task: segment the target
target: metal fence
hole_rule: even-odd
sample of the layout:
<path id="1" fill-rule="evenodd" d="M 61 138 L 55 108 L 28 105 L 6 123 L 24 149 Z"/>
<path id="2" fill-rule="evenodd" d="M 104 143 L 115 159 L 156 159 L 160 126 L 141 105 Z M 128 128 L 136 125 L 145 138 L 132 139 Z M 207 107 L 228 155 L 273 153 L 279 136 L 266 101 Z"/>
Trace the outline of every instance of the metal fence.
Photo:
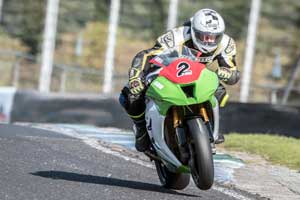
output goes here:
<path id="1" fill-rule="evenodd" d="M 103 84 L 105 54 L 107 42 L 110 1 L 94 0 L 87 1 L 75 0 L 60 0 L 53 72 L 51 79 L 51 92 L 80 92 L 101 93 Z M 259 23 L 257 31 L 257 39 L 255 56 L 251 81 L 250 102 L 280 102 L 284 95 L 284 91 L 296 66 L 296 61 L 299 54 L 299 41 L 300 29 L 295 24 L 300 23 L 300 1 L 290 0 L 262 1 Z M 37 0 L 33 7 L 28 7 L 30 1 L 26 3 L 15 0 L 3 0 L 0 35 L 0 85 L 12 85 L 18 88 L 33 89 L 38 89 L 41 60 L 41 53 L 43 31 L 45 18 L 46 0 Z M 166 30 L 169 11 L 170 0 L 121 0 L 117 38 L 114 61 L 113 92 L 117 93 L 126 81 L 128 69 L 135 54 L 140 51 L 151 47 L 154 43 L 156 38 Z M 245 42 L 247 34 L 250 6 L 250 1 L 236 0 L 229 3 L 219 0 L 206 1 L 202 0 L 197 1 L 193 0 L 179 1 L 177 16 L 177 25 L 181 24 L 190 18 L 200 8 L 209 7 L 217 10 L 224 16 L 227 27 L 227 33 L 235 38 L 238 49 L 237 61 L 239 67 L 243 72 L 243 63 L 246 46 Z M 239 101 L 240 84 L 227 88 L 232 95 L 232 100 Z M 293 96 L 297 96 L 298 74 L 295 78 L 291 91 Z M 275 67 L 280 69 L 279 76 L 275 76 L 273 72 Z M 34 28 L 30 27 L 32 21 L 40 25 Z M 275 65 L 277 57 L 280 57 L 280 64 Z M 33 11 L 37 14 L 27 15 Z M 24 23 L 29 25 L 24 27 Z"/>
<path id="2" fill-rule="evenodd" d="M 0 84 L 4 86 L 12 86 L 21 89 L 38 89 L 39 73 L 41 63 L 39 58 L 19 52 L 13 51 L 0 51 Z M 54 67 L 53 71 L 52 80 L 51 91 L 55 92 L 66 93 L 66 92 L 73 93 L 97 93 L 102 90 L 101 86 L 103 81 L 103 71 L 98 69 L 88 68 L 83 68 L 79 66 L 73 66 L 62 64 L 54 63 L 53 67 Z M 117 80 L 123 79 L 125 83 L 126 76 L 122 75 L 115 74 L 114 77 Z"/>

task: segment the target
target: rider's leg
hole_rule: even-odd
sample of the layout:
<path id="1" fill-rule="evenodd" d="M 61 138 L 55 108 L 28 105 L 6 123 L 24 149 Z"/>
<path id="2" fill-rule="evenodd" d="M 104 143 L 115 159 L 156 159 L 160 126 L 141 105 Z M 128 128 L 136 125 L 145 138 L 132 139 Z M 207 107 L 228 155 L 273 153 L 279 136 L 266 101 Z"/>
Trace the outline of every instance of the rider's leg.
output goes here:
<path id="1" fill-rule="evenodd" d="M 221 108 L 225 106 L 228 100 L 229 96 L 227 92 L 226 93 L 226 88 L 220 83 L 215 93 L 215 96 L 217 99 Z"/>
<path id="2" fill-rule="evenodd" d="M 221 108 L 225 106 L 229 97 L 229 96 L 226 91 L 225 87 L 220 83 L 215 93 L 215 96 L 217 99 Z M 223 143 L 225 140 L 224 136 L 223 134 L 219 132 L 218 135 L 218 137 L 215 142 L 217 144 Z"/>
<path id="3" fill-rule="evenodd" d="M 133 121 L 134 125 L 134 128 L 133 126 L 136 141 L 135 142 L 135 146 L 138 151 L 142 152 L 146 151 L 149 147 L 150 143 L 149 135 L 148 135 L 146 127 L 145 114 L 145 107 L 146 107 L 143 94 L 138 95 L 132 95 L 129 90 L 127 86 L 125 86 L 122 90 L 119 99 L 120 104 L 124 107 L 129 116 Z"/>

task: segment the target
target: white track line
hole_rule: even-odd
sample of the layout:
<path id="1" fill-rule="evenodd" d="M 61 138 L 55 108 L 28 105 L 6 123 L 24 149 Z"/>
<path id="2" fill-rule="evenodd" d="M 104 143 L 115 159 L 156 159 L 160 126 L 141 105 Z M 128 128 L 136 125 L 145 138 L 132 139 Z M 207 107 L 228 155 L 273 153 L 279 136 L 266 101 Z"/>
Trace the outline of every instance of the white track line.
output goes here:
<path id="1" fill-rule="evenodd" d="M 224 187 L 219 186 L 215 186 L 214 184 L 213 189 L 218 191 L 227 195 L 235 198 L 239 200 L 253 200 L 240 194 L 234 191 L 228 189 Z"/>

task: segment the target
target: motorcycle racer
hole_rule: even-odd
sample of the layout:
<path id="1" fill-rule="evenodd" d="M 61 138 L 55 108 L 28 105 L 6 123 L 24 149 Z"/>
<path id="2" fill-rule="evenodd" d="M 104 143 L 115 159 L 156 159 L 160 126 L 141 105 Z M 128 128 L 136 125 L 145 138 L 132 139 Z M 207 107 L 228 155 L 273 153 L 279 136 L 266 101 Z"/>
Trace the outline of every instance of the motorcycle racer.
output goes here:
<path id="1" fill-rule="evenodd" d="M 145 101 L 144 97 L 146 88 L 144 81 L 144 77 L 152 71 L 152 65 L 148 63 L 153 57 L 163 51 L 164 49 L 171 48 L 178 46 L 186 46 L 197 50 L 202 53 L 198 62 L 200 62 L 210 66 L 216 59 L 219 66 L 216 72 L 220 80 L 227 85 L 232 85 L 237 83 L 240 77 L 240 73 L 237 68 L 235 59 L 236 55 L 236 46 L 234 40 L 229 36 L 224 33 L 225 29 L 225 24 L 223 19 L 219 13 L 211 9 L 201 9 L 188 21 L 181 26 L 168 31 L 157 39 L 156 43 L 152 48 L 139 52 L 133 59 L 131 68 L 129 70 L 129 80 L 127 85 L 122 90 L 119 99 L 120 103 L 134 122 L 134 130 L 136 141 L 135 146 L 138 151 L 144 152 L 148 147 L 150 142 L 146 127 L 145 114 Z M 227 94 L 224 86 L 220 84 L 215 94 L 216 97 L 221 107 L 225 105 L 229 95 Z M 218 138 L 215 142 L 216 144 L 224 142 L 224 136 L 220 132 Z"/>

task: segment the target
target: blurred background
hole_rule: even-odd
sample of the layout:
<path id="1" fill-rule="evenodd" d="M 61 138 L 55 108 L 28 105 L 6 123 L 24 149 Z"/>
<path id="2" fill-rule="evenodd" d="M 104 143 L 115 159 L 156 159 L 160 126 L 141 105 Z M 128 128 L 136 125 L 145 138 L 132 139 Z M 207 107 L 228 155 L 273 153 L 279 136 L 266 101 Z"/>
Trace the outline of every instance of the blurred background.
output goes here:
<path id="1" fill-rule="evenodd" d="M 229 1 L 217 0 L 177 0 L 76 0 L 0 0 L 0 86 L 13 86 L 19 89 L 30 89 L 58 93 L 91 93 L 100 95 L 104 92 L 114 94 L 118 93 L 127 80 L 127 75 L 132 59 L 138 51 L 152 47 L 157 37 L 164 33 L 170 27 L 180 25 L 190 18 L 199 9 L 208 7 L 216 10 L 224 17 L 226 25 L 226 33 L 236 40 L 238 50 L 237 59 L 238 66 L 243 75 L 247 49 L 252 47 L 246 42 L 249 37 L 249 26 L 256 27 L 256 31 L 252 34 L 252 38 L 256 36 L 256 44 L 253 53 L 252 72 L 247 74 L 250 78 L 248 102 L 260 102 L 278 104 L 300 105 L 300 66 L 299 62 L 300 54 L 300 0 L 269 0 L 259 1 L 233 0 Z M 242 80 L 237 86 L 227 87 L 231 95 L 231 101 L 240 101 Z M 47 57 L 50 71 L 45 71 L 44 75 L 50 75 L 49 89 L 45 86 L 40 86 L 46 78 L 41 73 L 43 65 L 47 66 Z M 51 41 L 54 41 L 53 61 L 51 64 Z M 112 70 L 112 79 L 103 79 L 106 75 L 110 76 L 109 70 Z M 104 89 L 104 81 L 110 85 L 109 89 Z M 116 36 L 114 41 L 114 31 L 116 31 Z M 257 21 L 254 20 L 256 12 Z M 46 25 L 48 15 L 48 28 Z M 255 2 L 260 4 L 254 6 Z"/>

